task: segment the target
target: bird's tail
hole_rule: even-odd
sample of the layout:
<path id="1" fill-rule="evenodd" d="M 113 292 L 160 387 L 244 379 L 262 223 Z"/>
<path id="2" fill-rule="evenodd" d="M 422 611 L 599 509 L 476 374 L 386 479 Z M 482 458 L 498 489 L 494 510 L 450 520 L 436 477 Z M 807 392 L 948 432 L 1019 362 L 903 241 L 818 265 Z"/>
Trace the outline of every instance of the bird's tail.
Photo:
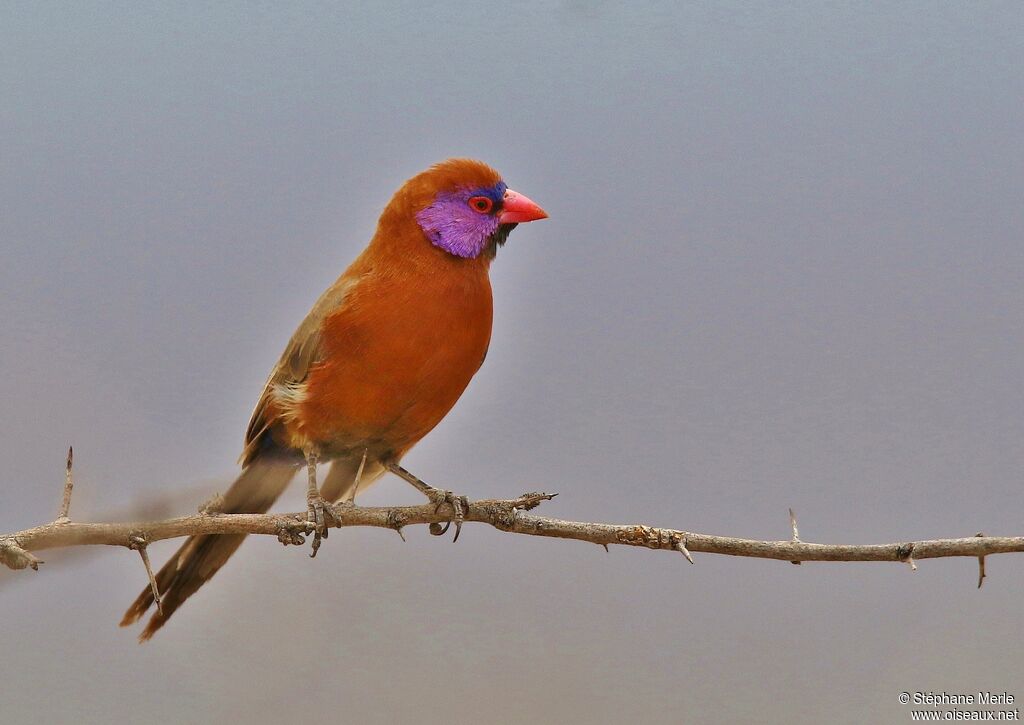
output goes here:
<path id="1" fill-rule="evenodd" d="M 244 540 L 245 534 L 191 535 L 156 575 L 162 610 L 153 613 L 139 637 L 140 643 L 149 640 L 165 623 L 176 610 L 223 566 Z M 264 513 L 284 491 L 297 470 L 296 464 L 267 458 L 255 460 L 246 467 L 225 494 L 220 510 L 226 513 Z M 154 602 L 152 591 L 147 586 L 125 613 L 119 625 L 128 626 L 139 620 Z"/>

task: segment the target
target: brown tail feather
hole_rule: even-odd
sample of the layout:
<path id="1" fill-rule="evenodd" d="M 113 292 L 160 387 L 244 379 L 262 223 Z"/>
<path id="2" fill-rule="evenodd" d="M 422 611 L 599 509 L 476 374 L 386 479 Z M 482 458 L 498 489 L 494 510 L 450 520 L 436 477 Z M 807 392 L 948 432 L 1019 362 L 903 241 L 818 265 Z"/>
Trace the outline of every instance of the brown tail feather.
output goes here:
<path id="1" fill-rule="evenodd" d="M 162 612 L 153 613 L 139 639 L 140 643 L 150 639 L 180 606 L 220 569 L 241 544 L 246 535 L 200 535 L 190 537 L 160 570 L 156 577 L 162 600 Z M 223 511 L 227 513 L 261 513 L 266 512 L 288 485 L 297 470 L 296 465 L 279 461 L 262 461 L 258 459 L 247 466 L 225 494 Z M 128 626 L 139 620 L 154 602 L 151 590 L 147 586 L 126 612 L 119 625 Z"/>

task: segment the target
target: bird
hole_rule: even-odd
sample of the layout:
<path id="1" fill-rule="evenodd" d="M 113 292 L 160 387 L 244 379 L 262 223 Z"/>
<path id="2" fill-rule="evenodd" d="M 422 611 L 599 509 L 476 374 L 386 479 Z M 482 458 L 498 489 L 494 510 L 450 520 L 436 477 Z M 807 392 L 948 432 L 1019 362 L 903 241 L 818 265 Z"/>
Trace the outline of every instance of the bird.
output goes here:
<path id="1" fill-rule="evenodd" d="M 370 243 L 317 301 L 295 331 L 265 383 L 246 430 L 239 476 L 217 502 L 217 513 L 265 513 L 303 467 L 307 470 L 307 513 L 314 530 L 313 557 L 333 517 L 331 504 L 353 504 L 355 496 L 390 470 L 433 500 L 451 503 L 458 531 L 464 499 L 431 487 L 400 466 L 403 456 L 446 416 L 485 360 L 491 339 L 493 308 L 488 268 L 516 225 L 549 217 L 533 200 L 507 187 L 498 172 L 482 161 L 451 157 L 406 180 L 384 208 Z M 155 576 L 160 601 L 138 638 L 147 642 L 185 602 L 223 566 L 245 539 L 244 533 L 190 536 Z M 136 623 L 155 602 L 152 588 L 147 587 L 125 612 L 121 627 Z M 317 465 L 330 462 L 328 471 L 318 486 Z"/>

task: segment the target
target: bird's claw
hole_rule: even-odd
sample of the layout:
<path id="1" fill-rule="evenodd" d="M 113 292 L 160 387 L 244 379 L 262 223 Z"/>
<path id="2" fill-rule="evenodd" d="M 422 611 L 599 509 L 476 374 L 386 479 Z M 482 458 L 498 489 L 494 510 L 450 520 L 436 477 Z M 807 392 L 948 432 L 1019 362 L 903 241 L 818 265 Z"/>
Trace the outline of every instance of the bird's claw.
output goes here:
<path id="1" fill-rule="evenodd" d="M 445 505 L 451 506 L 453 513 L 453 518 L 443 524 L 437 522 L 430 524 L 429 530 L 432 535 L 439 536 L 444 535 L 449 529 L 452 523 L 455 523 L 455 534 L 453 538 L 453 543 L 458 540 L 465 517 L 465 513 L 470 506 L 466 496 L 458 496 L 450 491 L 435 489 L 427 495 L 435 505 L 435 514 Z"/>
<path id="2" fill-rule="evenodd" d="M 310 558 L 315 557 L 320 547 L 322 540 L 329 538 L 329 528 L 339 524 L 340 520 L 332 505 L 328 503 L 318 496 L 308 499 L 307 523 L 312 525 L 313 540 Z"/>

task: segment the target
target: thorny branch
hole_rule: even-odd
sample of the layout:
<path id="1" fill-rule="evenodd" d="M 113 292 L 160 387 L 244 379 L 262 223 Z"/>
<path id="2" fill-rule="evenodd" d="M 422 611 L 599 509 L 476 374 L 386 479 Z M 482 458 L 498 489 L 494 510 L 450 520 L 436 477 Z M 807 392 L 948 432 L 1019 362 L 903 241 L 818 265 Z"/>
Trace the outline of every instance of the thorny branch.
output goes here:
<path id="1" fill-rule="evenodd" d="M 916 561 L 944 557 L 973 557 L 979 559 L 979 587 L 985 577 L 984 558 L 989 555 L 1024 551 L 1024 537 L 973 536 L 969 537 L 866 545 L 824 544 L 805 542 L 799 537 L 795 514 L 790 510 L 791 539 L 771 541 L 711 535 L 638 524 L 621 525 L 572 521 L 539 516 L 528 512 L 557 495 L 534 492 L 511 499 L 495 499 L 461 502 L 464 521 L 482 523 L 508 533 L 577 540 L 604 546 L 619 545 L 678 552 L 693 563 L 693 552 L 780 560 L 797 563 L 805 561 L 902 562 L 916 569 Z M 83 523 L 70 521 L 65 517 L 72 487 L 69 455 L 62 517 L 50 523 L 0 536 L 0 563 L 12 569 L 37 568 L 41 561 L 31 553 L 43 549 L 92 545 L 122 546 L 139 551 L 146 564 L 146 545 L 156 541 L 200 534 L 254 534 L 275 536 L 285 544 L 302 544 L 313 529 L 306 512 L 282 514 L 229 514 L 216 512 L 216 506 L 206 506 L 197 514 L 158 521 L 118 523 Z M 405 526 L 449 523 L 455 515 L 454 503 L 428 503 L 420 506 L 362 507 L 346 504 L 333 506 L 334 527 L 366 526 L 393 529 L 401 535 Z"/>

